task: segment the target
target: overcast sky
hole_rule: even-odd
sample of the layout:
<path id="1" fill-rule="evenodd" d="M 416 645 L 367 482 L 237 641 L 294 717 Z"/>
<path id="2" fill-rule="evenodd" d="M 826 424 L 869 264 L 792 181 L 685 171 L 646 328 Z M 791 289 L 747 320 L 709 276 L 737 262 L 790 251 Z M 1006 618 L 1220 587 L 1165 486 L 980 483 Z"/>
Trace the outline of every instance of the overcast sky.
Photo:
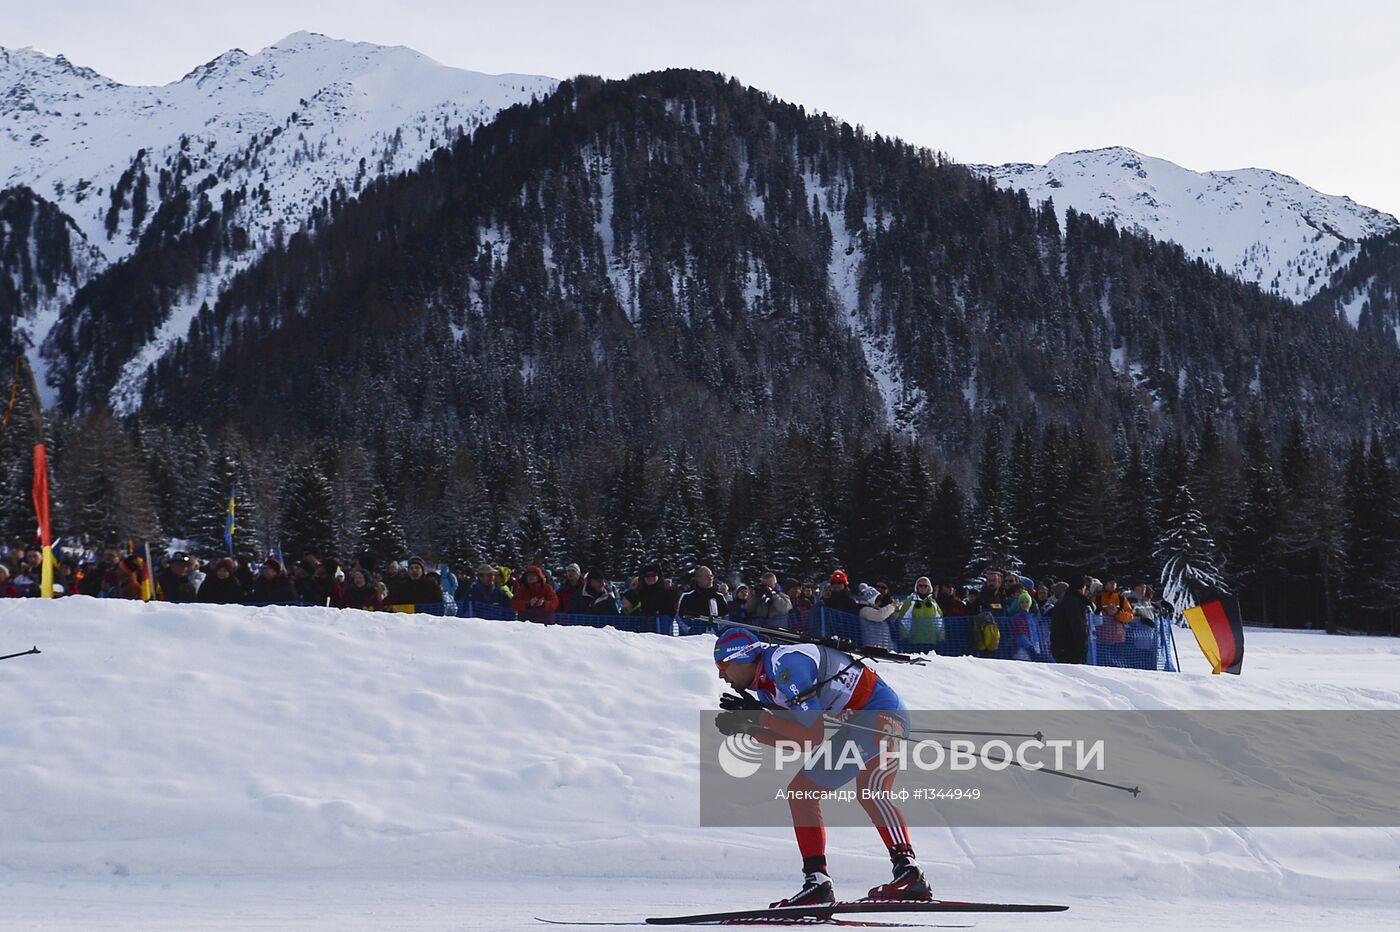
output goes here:
<path id="1" fill-rule="evenodd" d="M 670 0 L 398 0 L 0 0 L 0 46 L 34 45 L 127 83 L 165 84 L 235 45 L 251 53 L 302 28 L 345 39 L 412 46 L 443 63 L 479 71 L 617 77 L 666 66 L 716 69 L 783 98 L 972 162 L 1043 161 L 1062 151 L 1121 144 L 1199 170 L 1261 166 L 1293 175 L 1310 185 L 1400 215 L 1400 5 L 1387 0 L 1118 2 L 850 0 L 674 2 Z"/>

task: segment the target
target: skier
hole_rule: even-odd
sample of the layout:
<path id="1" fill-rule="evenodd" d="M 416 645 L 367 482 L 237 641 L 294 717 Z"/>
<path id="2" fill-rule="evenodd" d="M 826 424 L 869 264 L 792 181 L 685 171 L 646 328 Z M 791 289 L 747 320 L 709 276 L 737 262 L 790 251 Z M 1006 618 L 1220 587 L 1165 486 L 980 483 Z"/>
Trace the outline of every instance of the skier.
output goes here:
<path id="1" fill-rule="evenodd" d="M 861 763 L 803 770 L 789 783 L 789 801 L 797 842 L 803 858 L 804 886 L 795 896 L 773 903 L 772 907 L 801 906 L 835 902 L 833 882 L 827 871 L 825 830 L 818 797 L 821 790 L 833 790 L 857 778 L 860 801 L 888 849 L 893 866 L 893 881 L 869 890 L 870 900 L 932 900 L 932 891 L 915 857 L 904 816 L 887 797 L 897 772 L 894 759 L 882 764 L 878 759 L 884 742 L 902 739 L 910 726 L 900 697 L 872 670 L 847 653 L 816 644 L 764 644 L 748 629 L 733 628 L 718 636 L 714 654 L 720 678 L 739 692 L 722 698 L 715 726 L 725 734 L 748 733 L 770 746 L 781 738 L 820 744 L 825 735 L 823 714 L 835 714 L 852 726 L 851 717 L 859 717 L 859 727 L 843 727 L 831 738 L 839 760 L 847 740 L 859 747 Z M 765 712 L 755 727 L 750 709 L 786 710 L 794 716 Z M 757 693 L 758 700 L 747 695 L 747 689 Z"/>

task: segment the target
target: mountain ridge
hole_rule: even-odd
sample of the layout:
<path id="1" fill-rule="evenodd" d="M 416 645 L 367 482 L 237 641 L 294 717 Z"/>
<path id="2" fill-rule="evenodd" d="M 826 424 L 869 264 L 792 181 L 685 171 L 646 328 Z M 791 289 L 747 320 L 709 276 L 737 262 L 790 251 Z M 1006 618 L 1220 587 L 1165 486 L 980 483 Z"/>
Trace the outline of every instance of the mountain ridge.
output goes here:
<path id="1" fill-rule="evenodd" d="M 133 257 L 148 238 L 188 232 L 219 211 L 239 244 L 184 287 L 187 296 L 133 358 L 117 385 L 116 406 L 128 412 L 139 393 L 147 364 L 183 334 L 189 315 L 271 244 L 302 227 L 333 200 L 353 195 L 370 177 L 412 169 L 461 132 L 470 132 L 504 106 L 547 92 L 556 82 L 551 78 L 521 75 L 488 75 L 445 66 L 407 47 L 348 42 L 299 31 L 251 55 L 234 48 L 161 87 L 124 85 L 63 58 L 28 49 L 0 49 L 0 187 L 25 186 L 70 216 L 86 241 L 106 260 L 93 274 Z M 48 340 L 51 315 L 32 315 L 31 358 L 59 371 L 68 363 L 57 350 L 38 355 L 36 344 Z"/>
<path id="2" fill-rule="evenodd" d="M 1181 245 L 1191 255 L 1205 259 L 1237 277 L 1299 303 L 1314 297 L 1355 255 L 1357 242 L 1400 228 L 1400 221 L 1390 214 L 1362 205 L 1343 195 L 1326 195 L 1286 174 L 1269 169 L 1253 168 L 1195 172 L 1162 158 L 1146 155 L 1123 145 L 1061 153 L 1042 165 L 1019 163 L 969 166 L 1001 185 L 1025 190 L 1034 203 L 1053 198 L 1061 213 L 1069 207 Z"/>

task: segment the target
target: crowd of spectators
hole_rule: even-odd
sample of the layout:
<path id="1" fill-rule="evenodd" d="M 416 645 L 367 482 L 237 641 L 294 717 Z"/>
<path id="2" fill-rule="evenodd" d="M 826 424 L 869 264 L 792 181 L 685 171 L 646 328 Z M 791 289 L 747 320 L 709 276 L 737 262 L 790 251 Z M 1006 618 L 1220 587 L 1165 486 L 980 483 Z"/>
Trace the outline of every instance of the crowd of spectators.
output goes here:
<path id="1" fill-rule="evenodd" d="M 1003 629 L 1012 636 L 1011 657 L 1084 663 L 1091 625 L 1099 644 L 1123 644 L 1128 624 L 1155 626 L 1158 613 L 1151 586 L 1141 580 L 1125 592 L 1113 576 L 1035 581 L 1018 573 L 988 569 L 972 584 L 920 575 L 907 595 L 898 595 L 887 578 L 853 585 L 846 571 L 837 569 L 820 582 L 778 577 L 773 571 L 730 586 L 706 566 L 697 567 L 685 585 L 665 576 L 659 563 L 647 564 L 632 578 L 616 582 L 598 571 L 585 572 L 576 562 L 550 570 L 535 564 L 516 569 L 480 563 L 468 584 L 443 563 L 431 568 L 417 556 L 382 565 L 368 554 L 344 564 L 308 550 L 288 568 L 277 553 L 256 564 L 224 556 L 206 561 L 182 552 L 171 553 L 150 573 L 141 554 L 106 548 L 85 558 L 64 557 L 53 570 L 56 594 L 226 604 L 298 604 L 361 609 L 416 608 L 545 623 L 568 621 L 570 616 L 634 617 L 641 625 L 670 618 L 717 627 L 735 622 L 807 632 L 818 607 L 857 619 L 855 636 L 864 647 L 932 651 L 947 639 L 951 618 L 969 616 L 972 653 L 990 656 L 998 650 Z M 11 545 L 0 560 L 0 597 L 38 596 L 43 559 L 40 550 Z"/>

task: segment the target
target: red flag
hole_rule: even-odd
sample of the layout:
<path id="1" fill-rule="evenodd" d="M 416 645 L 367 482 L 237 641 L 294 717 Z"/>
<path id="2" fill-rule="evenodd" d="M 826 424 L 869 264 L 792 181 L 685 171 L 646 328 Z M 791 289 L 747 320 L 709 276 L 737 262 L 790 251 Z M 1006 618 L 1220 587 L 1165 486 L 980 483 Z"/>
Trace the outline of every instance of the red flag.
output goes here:
<path id="1" fill-rule="evenodd" d="M 48 471 L 45 446 L 41 443 L 34 446 L 34 466 L 33 497 L 38 523 L 38 529 L 42 546 L 47 547 L 52 545 L 50 519 L 50 500 L 48 482 Z"/>

